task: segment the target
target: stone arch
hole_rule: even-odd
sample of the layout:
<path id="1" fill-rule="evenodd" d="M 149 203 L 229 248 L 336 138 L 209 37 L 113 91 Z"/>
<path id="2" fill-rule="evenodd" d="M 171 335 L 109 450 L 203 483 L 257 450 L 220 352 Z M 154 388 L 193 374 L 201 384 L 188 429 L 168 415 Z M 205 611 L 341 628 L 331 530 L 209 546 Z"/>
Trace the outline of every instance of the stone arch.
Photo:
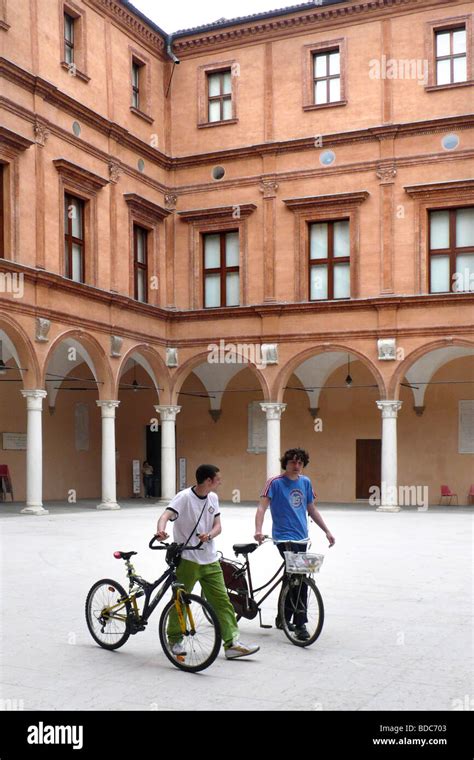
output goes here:
<path id="1" fill-rule="evenodd" d="M 275 379 L 273 387 L 275 400 L 280 403 L 283 401 L 285 387 L 291 376 L 301 363 L 316 355 L 328 352 L 342 352 L 350 354 L 360 360 L 371 373 L 373 375 L 379 390 L 381 399 L 387 398 L 385 382 L 379 370 L 367 356 L 358 350 L 348 346 L 334 343 L 328 346 L 316 346 L 305 349 L 292 357 L 282 368 Z"/>
<path id="2" fill-rule="evenodd" d="M 192 371 L 200 365 L 207 361 L 210 352 L 206 351 L 198 354 L 187 360 L 178 371 L 174 377 L 171 388 L 171 404 L 177 404 L 179 393 L 185 381 Z M 250 369 L 259 383 L 263 396 L 263 400 L 267 401 L 270 400 L 269 387 L 267 382 L 262 372 L 251 362 L 246 361 L 238 364 L 239 370 Z"/>
<path id="3" fill-rule="evenodd" d="M 389 387 L 390 398 L 399 400 L 400 389 L 400 385 L 409 369 L 414 365 L 417 360 L 428 354 L 441 348 L 460 347 L 464 347 L 470 349 L 474 352 L 474 342 L 466 339 L 458 338 L 448 339 L 443 339 L 437 340 L 421 346 L 415 349 L 400 363 L 391 379 Z"/>
<path id="4" fill-rule="evenodd" d="M 163 399 L 169 398 L 170 392 L 170 382 L 169 371 L 159 353 L 147 344 L 142 343 L 131 346 L 121 359 L 115 373 L 114 383 L 115 387 L 115 394 L 114 398 L 118 398 L 119 387 L 121 378 L 124 373 L 127 362 L 133 354 L 137 354 L 143 357 L 145 361 L 140 363 L 142 367 L 150 377 L 155 386 L 159 402 L 161 403 Z"/>
<path id="5" fill-rule="evenodd" d="M 80 330 L 66 330 L 55 338 L 51 345 L 47 354 L 42 369 L 42 387 L 46 387 L 46 377 L 49 365 L 56 351 L 63 342 L 71 340 L 79 344 L 85 351 L 90 363 L 87 358 L 82 357 L 88 365 L 98 385 L 98 398 L 101 400 L 114 400 L 115 386 L 113 374 L 109 359 L 103 347 L 95 337 Z"/>
<path id="6" fill-rule="evenodd" d="M 14 357 L 17 364 L 26 371 L 21 372 L 24 390 L 30 390 L 43 388 L 40 366 L 38 358 L 33 345 L 24 329 L 14 320 L 6 314 L 0 314 L 0 328 L 6 335 L 13 345 L 16 355 Z"/>

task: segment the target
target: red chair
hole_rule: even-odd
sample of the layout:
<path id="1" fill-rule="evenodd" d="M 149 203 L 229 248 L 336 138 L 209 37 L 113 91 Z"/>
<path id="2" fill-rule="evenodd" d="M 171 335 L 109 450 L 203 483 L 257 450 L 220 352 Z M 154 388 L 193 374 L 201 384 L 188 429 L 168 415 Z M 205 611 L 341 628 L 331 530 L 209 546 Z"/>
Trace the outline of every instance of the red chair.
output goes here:
<path id="1" fill-rule="evenodd" d="M 455 496 L 456 500 L 456 504 L 458 504 L 458 496 L 456 493 L 452 492 L 449 486 L 445 485 L 441 485 L 441 496 L 439 504 L 443 504 L 442 503 L 443 498 L 448 498 L 450 499 L 449 503 L 451 506 L 452 500 Z"/>
<path id="2" fill-rule="evenodd" d="M 469 491 L 468 496 L 469 503 L 472 503 L 474 500 L 474 484 L 472 484 Z"/>
<path id="3" fill-rule="evenodd" d="M 10 492 L 11 500 L 14 501 L 12 485 L 8 465 L 0 465 L 0 498 L 2 501 L 6 501 L 6 494 Z"/>

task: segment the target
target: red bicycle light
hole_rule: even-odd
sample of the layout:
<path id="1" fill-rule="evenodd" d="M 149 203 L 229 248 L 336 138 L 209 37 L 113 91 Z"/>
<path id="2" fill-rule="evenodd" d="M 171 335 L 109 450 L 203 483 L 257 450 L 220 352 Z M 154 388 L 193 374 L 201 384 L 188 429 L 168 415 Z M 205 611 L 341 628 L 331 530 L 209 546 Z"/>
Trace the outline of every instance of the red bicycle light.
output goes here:
<path id="1" fill-rule="evenodd" d="M 115 551 L 117 552 L 114 552 L 114 557 L 118 559 L 122 558 L 121 557 L 121 553 L 119 551 Z"/>

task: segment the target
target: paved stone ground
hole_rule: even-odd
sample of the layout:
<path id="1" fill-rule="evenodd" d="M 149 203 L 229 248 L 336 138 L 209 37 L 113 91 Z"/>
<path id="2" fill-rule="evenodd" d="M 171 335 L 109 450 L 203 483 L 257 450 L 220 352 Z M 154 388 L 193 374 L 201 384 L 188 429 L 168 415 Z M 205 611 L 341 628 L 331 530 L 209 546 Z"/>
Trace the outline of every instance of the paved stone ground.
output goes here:
<path id="1" fill-rule="evenodd" d="M 150 503 L 127 503 L 121 512 L 100 512 L 90 505 L 53 505 L 49 516 L 37 517 L 18 514 L 19 505 L 1 506 L 1 674 L 0 706 L 22 705 L 25 710 L 185 710 L 452 710 L 468 704 L 474 693 L 471 677 L 472 609 L 472 513 L 471 509 L 414 511 L 389 514 L 346 506 L 320 508 L 338 543 L 329 551 L 323 533 L 312 523 L 313 550 L 327 554 L 317 581 L 325 601 L 326 619 L 322 634 L 314 646 L 304 649 L 292 646 L 281 631 L 260 629 L 257 620 L 241 622 L 242 639 L 260 644 L 261 650 L 255 657 L 228 662 L 221 653 L 213 665 L 201 674 L 186 674 L 175 669 L 162 653 L 157 633 L 159 610 L 155 611 L 145 632 L 132 637 L 122 649 L 110 653 L 97 646 L 89 635 L 84 619 L 84 603 L 89 588 L 96 579 L 107 576 L 125 582 L 124 565 L 112 557 L 114 549 L 137 550 L 136 570 L 152 581 L 164 569 L 164 557 L 146 548 L 161 510 Z M 254 507 L 225 504 L 222 511 L 224 533 L 217 539 L 218 547 L 230 558 L 232 543 L 252 540 Z M 272 544 L 264 544 L 254 556 L 255 580 L 263 579 L 279 564 L 279 556 Z M 274 621 L 276 593 L 265 604 L 264 623 Z"/>

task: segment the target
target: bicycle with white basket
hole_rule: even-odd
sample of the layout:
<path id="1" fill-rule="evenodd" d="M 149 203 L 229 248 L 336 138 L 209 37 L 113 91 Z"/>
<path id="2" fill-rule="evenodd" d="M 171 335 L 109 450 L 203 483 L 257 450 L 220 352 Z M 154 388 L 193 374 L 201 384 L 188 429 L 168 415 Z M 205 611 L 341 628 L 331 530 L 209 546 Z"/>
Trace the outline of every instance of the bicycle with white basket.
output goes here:
<path id="1" fill-rule="evenodd" d="M 260 546 L 256 542 L 247 544 L 235 544 L 233 548 L 236 556 L 242 555 L 245 561 L 243 563 L 221 557 L 220 562 L 228 595 L 236 613 L 237 621 L 242 617 L 252 619 L 259 615 L 261 628 L 273 628 L 262 623 L 262 604 L 275 589 L 281 584 L 278 602 L 278 616 L 275 622 L 277 628 L 281 628 L 293 645 L 306 647 L 314 643 L 322 631 L 324 620 L 324 607 L 322 597 L 313 577 L 319 571 L 324 559 L 324 555 L 305 552 L 297 553 L 285 551 L 285 560 L 269 581 L 257 588 L 253 587 L 250 568 L 249 555 Z M 269 590 L 257 599 L 256 596 L 270 586 Z M 270 536 L 265 536 L 265 541 L 271 540 Z M 306 631 L 302 637 L 302 629 Z"/>

